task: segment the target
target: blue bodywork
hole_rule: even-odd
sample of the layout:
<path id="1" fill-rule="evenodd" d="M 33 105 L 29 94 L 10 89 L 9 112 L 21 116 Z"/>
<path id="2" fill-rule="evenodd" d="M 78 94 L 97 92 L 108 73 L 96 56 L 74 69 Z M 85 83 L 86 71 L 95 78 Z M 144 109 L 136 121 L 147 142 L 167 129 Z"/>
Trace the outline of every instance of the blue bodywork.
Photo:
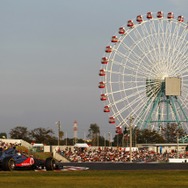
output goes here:
<path id="1" fill-rule="evenodd" d="M 6 149 L 8 150 L 0 151 L 0 165 L 1 165 L 4 159 L 8 157 L 9 157 L 13 158 L 16 164 L 23 163 L 21 162 L 25 161 L 28 157 L 22 154 L 18 153 L 15 147 L 11 148 Z"/>

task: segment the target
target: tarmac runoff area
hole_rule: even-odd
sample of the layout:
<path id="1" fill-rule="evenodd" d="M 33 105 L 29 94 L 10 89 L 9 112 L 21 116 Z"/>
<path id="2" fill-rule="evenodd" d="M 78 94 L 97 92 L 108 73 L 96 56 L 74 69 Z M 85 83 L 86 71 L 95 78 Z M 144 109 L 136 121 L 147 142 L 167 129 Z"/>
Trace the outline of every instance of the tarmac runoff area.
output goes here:
<path id="1" fill-rule="evenodd" d="M 91 162 L 87 163 L 61 163 L 61 166 L 62 164 L 64 170 L 69 170 L 70 166 L 72 169 L 83 170 L 188 170 L 188 163 L 115 163 L 107 162 L 103 163 L 97 162 L 94 163 Z"/>

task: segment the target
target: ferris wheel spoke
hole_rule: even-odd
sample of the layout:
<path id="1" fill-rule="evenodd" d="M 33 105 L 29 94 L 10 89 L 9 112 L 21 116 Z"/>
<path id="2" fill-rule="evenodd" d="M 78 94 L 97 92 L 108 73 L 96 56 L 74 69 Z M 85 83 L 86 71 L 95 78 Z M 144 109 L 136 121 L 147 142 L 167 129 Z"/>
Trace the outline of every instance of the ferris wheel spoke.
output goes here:
<path id="1" fill-rule="evenodd" d="M 151 32 L 150 34 L 151 30 L 146 27 L 146 24 L 144 24 L 143 34 L 144 33 L 146 33 L 146 36 L 148 36 L 148 40 L 150 41 L 150 45 L 148 46 L 152 46 L 154 49 L 154 45 L 156 44 L 156 37 L 151 37 L 153 36 Z M 157 53 L 155 49 L 152 57 L 154 60 L 155 63 L 156 61 Z"/>
<path id="2" fill-rule="evenodd" d="M 150 46 L 152 46 L 150 42 L 149 37 L 145 36 L 141 36 L 140 30 L 139 32 L 137 28 L 136 29 L 134 34 L 136 38 L 137 35 L 138 38 L 136 43 L 140 43 L 141 49 L 144 49 L 144 53 L 145 51 L 149 51 L 150 50 Z M 142 29 L 142 26 L 141 27 Z M 141 39 L 143 40 L 140 40 Z M 147 39 L 149 40 L 146 40 Z"/>
<path id="3" fill-rule="evenodd" d="M 174 58 L 175 55 L 176 57 L 176 52 L 178 48 L 179 38 L 179 34 L 180 26 L 181 26 L 179 23 L 175 25 L 174 32 L 172 34 L 172 41 L 171 39 L 172 43 L 173 49 L 171 52 L 172 54 L 170 55 Z M 175 49 L 174 47 L 175 45 Z"/>
<path id="4" fill-rule="evenodd" d="M 129 59 L 132 57 L 132 59 L 135 59 L 135 62 L 133 63 L 138 64 L 139 63 L 142 57 L 141 58 L 141 54 L 137 52 L 138 53 L 134 52 L 137 50 L 135 50 L 138 44 L 140 44 L 143 40 L 143 39 L 139 41 L 136 42 L 138 43 L 133 46 L 135 47 L 129 48 L 128 48 L 126 44 L 123 42 L 122 43 L 122 44 L 126 49 L 130 51 L 131 55 L 131 57 L 130 56 L 126 56 L 130 58 Z M 154 57 L 155 56 L 149 56 L 151 57 L 147 57 L 148 61 L 150 61 L 151 62 Z M 142 49 L 141 47 L 139 50 L 143 55 L 142 56 L 145 55 L 143 50 Z M 146 46 L 148 46 L 147 44 Z"/>
<path id="5" fill-rule="evenodd" d="M 147 58 L 147 61 L 151 63 L 151 59 L 154 57 L 150 57 L 150 58 L 147 56 L 146 56 L 147 50 L 144 49 L 146 49 L 148 45 L 143 46 L 142 44 L 143 40 L 143 39 L 138 41 L 134 40 L 132 36 L 130 36 L 130 38 L 132 41 L 134 45 L 134 50 L 139 54 L 141 54 L 146 57 L 145 58 Z"/>
<path id="6" fill-rule="evenodd" d="M 184 64 L 184 62 L 187 62 L 188 59 L 188 57 L 186 56 L 188 52 L 188 49 L 185 49 L 185 48 L 182 50 L 182 54 L 180 55 L 179 60 L 181 60 L 181 64 Z M 188 44 L 186 45 L 186 48 L 188 48 Z M 185 49 L 185 50 L 184 50 Z"/>
<path id="7" fill-rule="evenodd" d="M 171 42 L 171 33 L 172 27 L 172 23 L 171 21 L 167 24 L 166 25 L 165 35 L 164 39 L 165 43 L 164 41 L 164 54 L 166 54 L 165 58 L 166 56 L 167 67 L 170 67 L 171 66 L 170 62 L 171 64 L 171 47 L 172 49 Z"/>
<path id="8" fill-rule="evenodd" d="M 177 66 L 176 70 L 176 74 L 179 75 L 185 75 L 183 74 L 187 73 L 188 69 L 188 66 L 186 61 L 184 61 L 184 65 L 183 63 L 179 68 L 179 70 Z"/>
<path id="9" fill-rule="evenodd" d="M 187 57 L 183 60 L 181 59 L 185 57 L 188 52 L 188 51 L 184 51 L 186 52 L 182 51 L 182 52 L 179 51 L 176 53 L 180 55 L 175 57 L 174 56 L 173 62 L 177 62 L 179 61 L 180 62 L 179 65 L 176 63 L 175 65 L 178 69 L 178 65 L 179 66 L 183 67 L 182 66 L 184 67 L 188 65 L 185 65 L 188 63 L 186 62 L 188 58 Z"/>
<path id="10" fill-rule="evenodd" d="M 135 101 L 132 101 L 125 106 L 123 108 L 119 109 L 119 113 L 121 113 L 121 114 L 126 111 L 126 110 L 130 108 L 130 106 L 133 106 L 137 104 L 137 103 L 136 99 Z M 116 102 L 115 105 L 117 104 Z M 137 100 L 138 100 L 138 99 L 137 98 Z M 118 112 L 117 111 L 117 113 L 118 113 Z M 116 117 L 116 114 L 115 115 Z"/>
<path id="11" fill-rule="evenodd" d="M 122 46 L 128 53 L 126 57 L 130 60 L 132 61 L 130 57 L 130 53 L 131 53 L 131 57 L 136 60 L 135 61 L 134 63 L 137 64 L 138 64 L 138 63 L 140 59 L 140 55 L 138 53 L 134 52 L 134 48 L 132 47 L 133 48 L 129 48 L 122 40 Z"/>
<path id="12" fill-rule="evenodd" d="M 136 98 L 137 94 L 136 93 L 132 93 L 132 94 L 127 97 L 127 96 L 123 98 L 117 99 L 119 100 L 113 100 L 115 101 L 108 103 L 111 105 L 113 104 L 111 103 L 117 104 L 127 100 L 127 101 L 132 98 Z M 121 92 L 124 92 L 126 90 L 121 90 Z M 112 95 L 116 93 L 113 93 L 115 92 L 111 93 Z"/>
<path id="13" fill-rule="evenodd" d="M 139 62 L 135 60 L 130 58 L 129 56 L 123 56 L 123 54 L 119 52 L 117 52 L 117 56 L 121 57 L 124 61 L 122 62 L 115 60 L 114 61 L 114 62 L 115 65 L 124 66 L 127 64 L 124 64 L 128 62 L 135 65 L 136 66 L 140 65 L 137 63 Z M 129 67 L 128 64 L 127 67 Z M 132 66 L 131 69 L 133 69 Z"/>
<path id="14" fill-rule="evenodd" d="M 178 59 L 182 59 L 180 58 L 183 57 L 187 51 L 187 42 L 186 44 L 185 39 L 183 39 L 180 44 L 180 41 L 178 45 L 177 43 L 177 49 L 179 50 L 177 50 L 175 55 L 174 56 L 173 60 L 175 61 L 173 62 L 177 62 Z M 181 40 L 181 38 L 178 39 Z"/>

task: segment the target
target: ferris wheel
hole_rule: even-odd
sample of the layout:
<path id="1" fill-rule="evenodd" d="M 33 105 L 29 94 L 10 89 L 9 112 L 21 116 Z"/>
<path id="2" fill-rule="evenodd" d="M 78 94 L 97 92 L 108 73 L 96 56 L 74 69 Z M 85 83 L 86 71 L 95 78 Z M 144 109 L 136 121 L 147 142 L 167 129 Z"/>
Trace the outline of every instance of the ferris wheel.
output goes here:
<path id="1" fill-rule="evenodd" d="M 109 115 L 109 123 L 119 127 L 128 125 L 127 117 L 133 116 L 135 125 L 141 129 L 150 128 L 155 130 L 159 130 L 170 123 L 174 123 L 182 127 L 185 131 L 188 130 L 188 43 L 188 26 L 185 22 L 183 16 L 175 17 L 172 11 L 166 14 L 161 11 L 155 13 L 149 12 L 144 15 L 138 15 L 135 20 L 128 20 L 126 25 L 120 27 L 118 31 L 111 39 L 110 43 L 106 46 L 104 54 L 101 61 L 101 67 L 99 73 L 100 78 L 99 87 L 101 90 L 100 98 L 103 103 L 104 107 L 103 111 Z"/>

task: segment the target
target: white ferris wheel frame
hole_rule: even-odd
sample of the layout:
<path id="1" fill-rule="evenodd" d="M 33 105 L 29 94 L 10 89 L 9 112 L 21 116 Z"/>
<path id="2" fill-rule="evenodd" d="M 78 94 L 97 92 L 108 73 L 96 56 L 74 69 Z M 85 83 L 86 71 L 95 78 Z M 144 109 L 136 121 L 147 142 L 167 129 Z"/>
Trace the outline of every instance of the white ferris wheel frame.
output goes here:
<path id="1" fill-rule="evenodd" d="M 107 99 L 103 101 L 105 107 L 107 107 L 109 118 L 114 118 L 114 124 L 117 126 L 128 125 L 127 119 L 130 115 L 134 116 L 134 124 L 136 125 L 145 118 L 151 109 L 152 103 L 149 103 L 150 108 L 144 108 L 144 105 L 149 101 L 146 92 L 146 79 L 158 80 L 155 84 L 155 90 L 152 90 L 151 96 L 155 96 L 160 88 L 161 80 L 163 80 L 167 77 L 176 77 L 181 78 L 181 96 L 178 97 L 181 103 L 182 108 L 187 112 L 188 106 L 188 27 L 183 18 L 183 16 L 178 16 L 178 18 L 167 18 L 167 16 L 160 11 L 162 13 L 162 17 L 157 17 L 158 13 L 151 13 L 152 17 L 151 19 L 147 19 L 147 15 L 140 15 L 134 20 L 129 20 L 127 25 L 120 27 L 125 29 L 125 33 L 121 34 L 117 32 L 112 38 L 116 38 L 115 42 L 110 42 L 106 48 L 106 51 L 103 56 L 108 59 L 108 63 L 101 63 L 101 67 L 100 72 L 103 71 L 103 74 L 100 75 L 100 83 L 104 84 L 102 87 L 101 94 L 105 95 Z M 166 115 L 165 107 L 160 109 L 160 115 L 161 117 Z M 138 17 L 142 18 L 142 22 L 138 22 Z M 173 111 L 172 109 L 170 113 L 173 119 Z M 128 26 L 129 22 L 133 24 L 132 26 Z M 156 118 L 159 114 L 156 111 Z M 177 111 L 181 110 L 178 106 Z M 179 20 L 181 17 L 183 20 Z"/>

